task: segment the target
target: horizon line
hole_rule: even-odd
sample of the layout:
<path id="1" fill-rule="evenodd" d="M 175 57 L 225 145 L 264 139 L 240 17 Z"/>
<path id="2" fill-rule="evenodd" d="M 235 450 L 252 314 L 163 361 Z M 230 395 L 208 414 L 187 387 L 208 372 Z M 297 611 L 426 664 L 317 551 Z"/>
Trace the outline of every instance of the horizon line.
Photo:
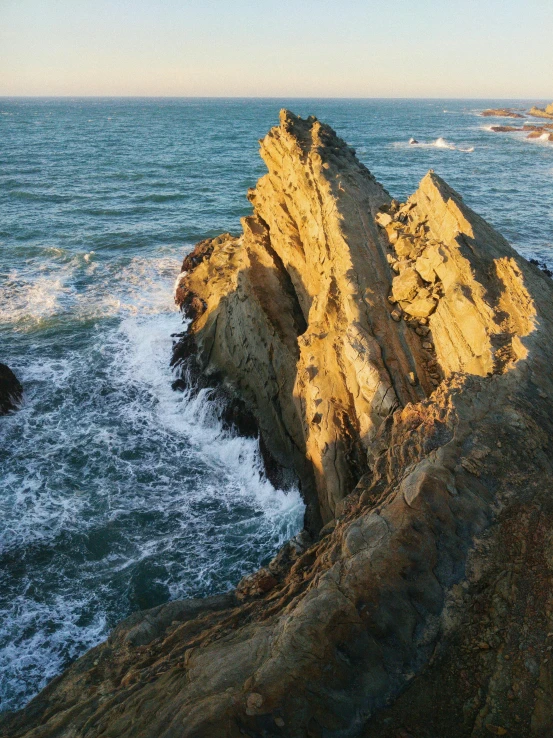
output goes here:
<path id="1" fill-rule="evenodd" d="M 0 99 L 167 99 L 212 100 L 216 99 L 225 100 L 356 100 L 362 101 L 367 100 L 456 100 L 461 101 L 478 100 L 523 101 L 535 100 L 540 101 L 553 99 L 553 95 L 549 97 L 499 97 L 487 96 L 465 97 L 417 96 L 349 96 L 286 95 L 145 95 L 120 95 L 98 94 L 92 95 L 84 94 L 52 95 L 0 94 Z"/>

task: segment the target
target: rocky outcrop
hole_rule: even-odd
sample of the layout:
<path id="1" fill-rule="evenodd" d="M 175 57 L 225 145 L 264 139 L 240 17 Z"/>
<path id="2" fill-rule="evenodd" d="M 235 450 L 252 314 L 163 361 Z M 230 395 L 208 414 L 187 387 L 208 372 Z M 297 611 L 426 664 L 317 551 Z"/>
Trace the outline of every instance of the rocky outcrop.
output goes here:
<path id="1" fill-rule="evenodd" d="M 176 297 L 191 321 L 174 354 L 184 381 L 222 386 L 227 400 L 254 418 L 268 453 L 284 477 L 298 476 L 310 508 L 308 532 L 289 542 L 265 568 L 242 581 L 234 593 L 201 601 L 175 602 L 129 618 L 107 641 L 77 661 L 23 710 L 0 721 L 1 735 L 24 737 L 185 738 L 398 736 L 476 738 L 489 735 L 550 736 L 553 730 L 553 643 L 553 375 L 553 281 L 521 256 L 432 171 L 405 204 L 395 202 L 328 126 L 283 112 L 280 123 L 260 144 L 269 171 L 250 194 L 254 209 L 240 237 L 225 236 L 201 243 L 187 259 Z"/>
<path id="2" fill-rule="evenodd" d="M 526 115 L 533 117 L 546 118 L 553 118 L 553 102 L 543 109 L 533 105 L 526 114 L 519 113 L 509 108 L 489 109 L 483 111 L 479 114 L 484 117 L 503 117 L 520 119 L 526 117 Z"/>
<path id="3" fill-rule="evenodd" d="M 488 109 L 481 112 L 480 115 L 484 117 L 503 117 L 520 119 L 526 117 L 526 115 L 515 111 L 509 108 L 500 108 L 498 109 Z M 543 109 L 533 105 L 527 113 L 527 115 L 534 117 L 547 118 L 553 118 L 553 102 Z"/>
<path id="4" fill-rule="evenodd" d="M 506 108 L 502 108 L 498 109 L 488 109 L 479 114 L 484 117 L 497 117 L 520 118 L 524 118 L 525 116 L 510 109 Z"/>
<path id="5" fill-rule="evenodd" d="M 547 141 L 553 141 L 553 132 L 545 131 L 533 131 L 528 134 L 526 138 L 533 139 L 539 139 Z"/>
<path id="6" fill-rule="evenodd" d="M 326 126 L 314 120 L 303 121 L 285 113 L 279 126 L 262 141 L 261 153 L 270 171 L 249 194 L 255 213 L 244 221 L 244 234 L 239 239 L 228 236 L 198 248 L 193 258 L 200 261 L 192 271 L 185 272 L 177 290 L 177 299 L 193 323 L 185 341 L 176 351 L 179 361 L 192 354 L 198 376 L 222 376 L 256 414 L 261 434 L 278 465 L 289 475 L 298 474 L 309 510 L 308 517 L 311 530 L 333 519 L 337 507 L 367 469 L 367 451 L 383 421 L 398 404 L 422 400 L 432 384 L 422 368 L 425 357 L 421 341 L 404 323 L 395 327 L 388 297 L 390 267 L 387 260 L 387 245 L 374 220 L 378 210 L 392 200 L 343 142 Z M 408 378 L 411 373 L 420 375 L 420 383 L 413 385 Z"/>
<path id="7" fill-rule="evenodd" d="M 0 363 L 0 415 L 5 415 L 17 409 L 22 399 L 23 389 L 21 384 L 11 369 L 7 365 Z"/>
<path id="8" fill-rule="evenodd" d="M 553 130 L 553 124 L 535 125 L 537 124 L 525 124 L 521 127 L 511 126 L 491 126 L 491 130 L 495 132 L 522 132 L 541 133 L 545 131 Z"/>
<path id="9" fill-rule="evenodd" d="M 547 118 L 553 118 L 553 103 L 548 105 L 543 109 L 534 106 L 529 110 L 529 115 L 536 117 Z"/>
<path id="10" fill-rule="evenodd" d="M 523 132 L 527 133 L 526 139 L 540 139 L 546 141 L 553 141 L 553 125 L 545 124 L 547 125 L 525 125 L 521 127 L 509 126 L 492 126 L 491 131 L 502 133 Z"/>

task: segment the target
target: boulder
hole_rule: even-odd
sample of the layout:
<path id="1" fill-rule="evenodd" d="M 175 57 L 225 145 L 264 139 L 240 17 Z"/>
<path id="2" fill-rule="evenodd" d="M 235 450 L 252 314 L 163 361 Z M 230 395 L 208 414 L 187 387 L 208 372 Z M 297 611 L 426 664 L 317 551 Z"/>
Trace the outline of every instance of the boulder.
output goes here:
<path id="1" fill-rule="evenodd" d="M 414 317 L 423 318 L 430 316 L 434 311 L 437 305 L 437 300 L 430 297 L 419 297 L 405 307 L 405 312 Z"/>
<path id="2" fill-rule="evenodd" d="M 397 239 L 394 245 L 394 249 L 399 259 L 407 259 L 412 257 L 414 249 L 414 241 L 412 237 L 407 235 L 400 235 Z"/>
<path id="3" fill-rule="evenodd" d="M 422 281 L 419 275 L 415 269 L 408 267 L 403 270 L 398 276 L 393 278 L 392 285 L 392 292 L 393 298 L 397 301 L 407 301 L 411 300 L 416 296 L 417 292 L 422 285 Z"/>
<path id="4" fill-rule="evenodd" d="M 392 218 L 389 213 L 383 212 L 379 212 L 376 216 L 375 220 L 377 224 L 383 228 L 385 228 L 392 223 Z"/>
<path id="5" fill-rule="evenodd" d="M 17 409 L 20 404 L 22 399 L 23 389 L 21 384 L 11 369 L 7 365 L 0 363 L 0 415 L 5 415 Z"/>

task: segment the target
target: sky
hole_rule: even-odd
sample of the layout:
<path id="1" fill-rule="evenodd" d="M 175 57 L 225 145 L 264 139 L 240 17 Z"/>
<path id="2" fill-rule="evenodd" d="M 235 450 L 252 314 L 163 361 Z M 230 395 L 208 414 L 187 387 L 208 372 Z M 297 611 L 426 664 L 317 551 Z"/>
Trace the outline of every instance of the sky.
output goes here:
<path id="1" fill-rule="evenodd" d="M 266 0 L 0 0 L 0 96 L 247 96 L 290 97 L 440 97 L 553 99 L 553 0 L 280 0 L 273 2 Z"/>

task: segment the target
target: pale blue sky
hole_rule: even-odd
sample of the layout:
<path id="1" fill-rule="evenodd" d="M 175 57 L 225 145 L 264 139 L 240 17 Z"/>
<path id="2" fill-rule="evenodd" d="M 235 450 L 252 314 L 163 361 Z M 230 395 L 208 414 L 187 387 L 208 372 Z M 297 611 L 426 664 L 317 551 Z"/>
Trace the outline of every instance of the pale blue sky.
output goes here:
<path id="1" fill-rule="evenodd" d="M 0 95 L 134 95 L 235 96 L 454 97 L 553 98 L 553 0 L 314 0 L 269 2 L 264 0 L 27 0 L 0 0 Z"/>

